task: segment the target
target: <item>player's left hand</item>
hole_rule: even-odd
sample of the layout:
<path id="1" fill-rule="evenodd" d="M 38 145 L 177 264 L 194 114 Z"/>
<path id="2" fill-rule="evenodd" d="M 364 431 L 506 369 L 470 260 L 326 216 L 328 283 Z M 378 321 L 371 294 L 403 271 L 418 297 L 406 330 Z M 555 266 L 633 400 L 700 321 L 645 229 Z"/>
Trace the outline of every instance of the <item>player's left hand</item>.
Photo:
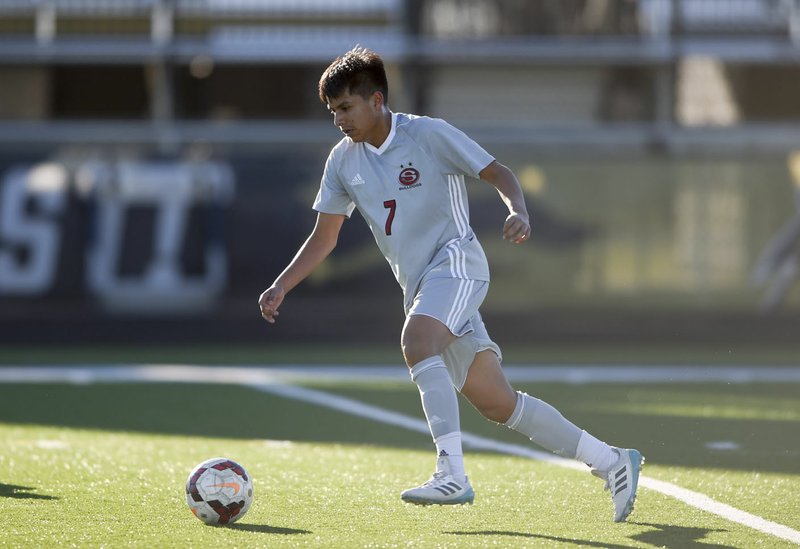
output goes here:
<path id="1" fill-rule="evenodd" d="M 275 284 L 262 293 L 259 298 L 259 305 L 262 316 L 269 324 L 274 324 L 278 315 L 279 315 L 278 309 L 285 296 L 285 292 L 282 286 Z"/>
<path id="2" fill-rule="evenodd" d="M 503 231 L 503 238 L 508 241 L 517 244 L 523 243 L 529 239 L 531 232 L 529 217 L 526 215 L 515 213 L 511 213 L 505 220 Z"/>

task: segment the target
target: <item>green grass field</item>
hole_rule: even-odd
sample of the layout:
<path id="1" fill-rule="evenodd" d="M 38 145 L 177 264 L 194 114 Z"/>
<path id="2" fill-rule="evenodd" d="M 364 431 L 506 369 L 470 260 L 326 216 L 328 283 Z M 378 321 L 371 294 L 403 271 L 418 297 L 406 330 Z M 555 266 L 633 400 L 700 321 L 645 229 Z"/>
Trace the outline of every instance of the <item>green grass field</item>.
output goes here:
<path id="1" fill-rule="evenodd" d="M 0 384 L 0 546 L 19 547 L 85 546 L 92 547 L 266 547 L 289 546 L 352 547 L 521 547 L 792 547 L 794 543 L 700 509 L 643 486 L 629 524 L 613 524 L 610 499 L 597 479 L 587 473 L 512 455 L 468 451 L 466 463 L 476 494 L 475 505 L 452 508 L 415 507 L 400 502 L 399 492 L 428 478 L 435 462 L 430 436 L 244 386 L 176 383 Z M 517 386 L 555 405 L 574 422 L 617 445 L 638 447 L 647 457 L 645 476 L 683 487 L 790 529 L 800 530 L 800 389 L 797 384 L 546 384 Z M 182 493 L 187 474 L 197 462 L 223 455 L 244 464 L 255 481 L 255 502 L 246 517 L 231 527 L 206 527 L 187 510 Z M 408 381 L 359 384 L 326 382 L 314 388 L 421 419 L 417 390 Z M 532 445 L 506 428 L 488 423 L 464 402 L 462 424 L 464 431 L 503 442 Z"/>
<path id="2" fill-rule="evenodd" d="M 677 547 L 790 547 L 790 542 L 709 513 L 643 487 L 629 524 L 611 523 L 611 503 L 598 480 L 586 473 L 519 457 L 485 452 L 468 452 L 467 466 L 477 493 L 474 506 L 451 508 L 420 508 L 401 503 L 398 492 L 427 478 L 434 466 L 429 436 L 241 386 L 197 384 L 40 384 L 0 383 L 0 479 L 1 547 L 82 546 L 199 547 L 203 546 L 438 547 L 508 546 Z M 556 405 L 576 423 L 615 443 L 639 448 L 648 457 L 644 475 L 679 485 L 794 530 L 800 530 L 800 403 L 796 384 L 574 385 L 551 383 L 520 387 Z M 257 499 L 247 516 L 230 528 L 207 527 L 191 515 L 182 499 L 186 475 L 197 462 L 222 454 L 244 464 L 254 479 Z M 417 390 L 409 383 L 327 384 L 318 389 L 420 418 Z M 523 444 L 527 441 L 503 427 L 490 424 L 464 404 L 463 430 L 497 440 Z M 739 446 L 733 450 L 708 449 L 708 442 L 733 441 Z"/>

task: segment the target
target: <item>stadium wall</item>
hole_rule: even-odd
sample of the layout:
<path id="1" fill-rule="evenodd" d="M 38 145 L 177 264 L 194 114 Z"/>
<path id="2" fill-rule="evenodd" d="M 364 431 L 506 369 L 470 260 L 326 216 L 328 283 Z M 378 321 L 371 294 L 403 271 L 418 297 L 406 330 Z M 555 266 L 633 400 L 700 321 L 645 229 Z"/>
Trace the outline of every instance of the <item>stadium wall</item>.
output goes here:
<path id="1" fill-rule="evenodd" d="M 0 1 L 0 342 L 300 341 L 306 339 L 396 341 L 401 323 L 399 291 L 362 220 L 347 222 L 337 252 L 290 297 L 278 327 L 265 327 L 255 301 L 300 245 L 315 221 L 310 208 L 329 147 L 340 137 L 314 93 L 317 77 L 333 56 L 359 43 L 379 50 L 387 61 L 393 109 L 445 117 L 466 131 L 519 175 L 533 216 L 534 238 L 521 249 L 504 244 L 498 234 L 505 213 L 492 188 L 471 182 L 471 219 L 492 263 L 493 285 L 483 311 L 499 337 L 524 343 L 551 339 L 774 340 L 794 342 L 800 307 L 798 243 L 800 239 L 800 107 L 797 101 L 800 12 L 796 4 L 770 0 L 527 1 L 473 0 L 264 1 L 126 0 Z"/>
<path id="2" fill-rule="evenodd" d="M 359 215 L 347 222 L 337 250 L 287 301 L 281 327 L 268 331 L 258 313 L 257 297 L 288 262 L 314 225 L 313 200 L 328 147 L 272 147 L 248 148 L 197 158 L 91 153 L 61 150 L 17 152 L 0 156 L 0 340 L 7 342 L 67 341 L 244 340 L 356 339 L 369 332 L 374 341 L 395 342 L 402 321 L 400 291 Z M 770 242 L 795 216 L 792 177 L 784 159 L 695 158 L 660 155 L 573 157 L 532 152 L 529 147 L 506 147 L 491 151 L 517 171 L 526 193 L 534 224 L 534 239 L 525 247 L 511 247 L 498 236 L 505 213 L 493 190 L 478 181 L 470 182 L 471 219 L 492 263 L 493 286 L 483 310 L 505 337 L 517 341 L 574 338 L 664 339 L 739 338 L 792 340 L 800 305 L 797 285 L 790 284 L 775 303 L 766 302 L 777 283 L 770 277 L 756 284 L 754 271 Z"/>

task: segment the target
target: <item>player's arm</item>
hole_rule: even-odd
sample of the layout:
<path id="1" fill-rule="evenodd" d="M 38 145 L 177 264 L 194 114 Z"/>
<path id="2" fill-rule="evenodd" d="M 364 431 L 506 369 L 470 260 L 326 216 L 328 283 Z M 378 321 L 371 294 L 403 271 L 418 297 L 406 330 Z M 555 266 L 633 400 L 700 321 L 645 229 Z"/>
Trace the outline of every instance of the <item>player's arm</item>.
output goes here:
<path id="1" fill-rule="evenodd" d="M 514 173 L 506 166 L 496 161 L 492 161 L 489 165 L 484 168 L 479 174 L 480 179 L 490 184 L 496 188 L 502 200 L 509 210 L 509 214 L 504 223 L 503 234 L 504 239 L 517 244 L 524 242 L 529 238 L 531 230 L 529 217 L 522 189 Z"/>
<path id="2" fill-rule="evenodd" d="M 259 304 L 263 318 L 270 323 L 274 323 L 278 314 L 278 310 L 286 294 L 313 272 L 316 267 L 331 253 L 336 246 L 340 229 L 347 216 L 319 213 L 313 231 L 289 264 L 268 289 L 260 295 Z"/>

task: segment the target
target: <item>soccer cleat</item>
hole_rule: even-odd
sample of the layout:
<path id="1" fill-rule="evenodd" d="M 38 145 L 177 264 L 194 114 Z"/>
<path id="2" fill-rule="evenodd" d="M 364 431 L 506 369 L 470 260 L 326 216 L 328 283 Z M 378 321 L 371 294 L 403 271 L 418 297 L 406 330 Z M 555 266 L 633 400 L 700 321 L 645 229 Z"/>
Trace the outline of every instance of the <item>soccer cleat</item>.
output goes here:
<path id="1" fill-rule="evenodd" d="M 456 480 L 450 472 L 446 457 L 440 457 L 437 463 L 437 470 L 429 480 L 420 486 L 403 491 L 401 495 L 402 500 L 409 503 L 421 505 L 445 505 L 472 504 L 474 500 L 474 492 L 466 475 L 463 481 Z"/>
<path id="2" fill-rule="evenodd" d="M 611 468 L 607 471 L 592 470 L 592 474 L 606 480 L 605 489 L 610 491 L 615 510 L 614 515 L 614 522 L 623 522 L 633 510 L 638 486 L 639 474 L 645 459 L 636 449 L 615 449 L 619 454 L 619 458 Z"/>

